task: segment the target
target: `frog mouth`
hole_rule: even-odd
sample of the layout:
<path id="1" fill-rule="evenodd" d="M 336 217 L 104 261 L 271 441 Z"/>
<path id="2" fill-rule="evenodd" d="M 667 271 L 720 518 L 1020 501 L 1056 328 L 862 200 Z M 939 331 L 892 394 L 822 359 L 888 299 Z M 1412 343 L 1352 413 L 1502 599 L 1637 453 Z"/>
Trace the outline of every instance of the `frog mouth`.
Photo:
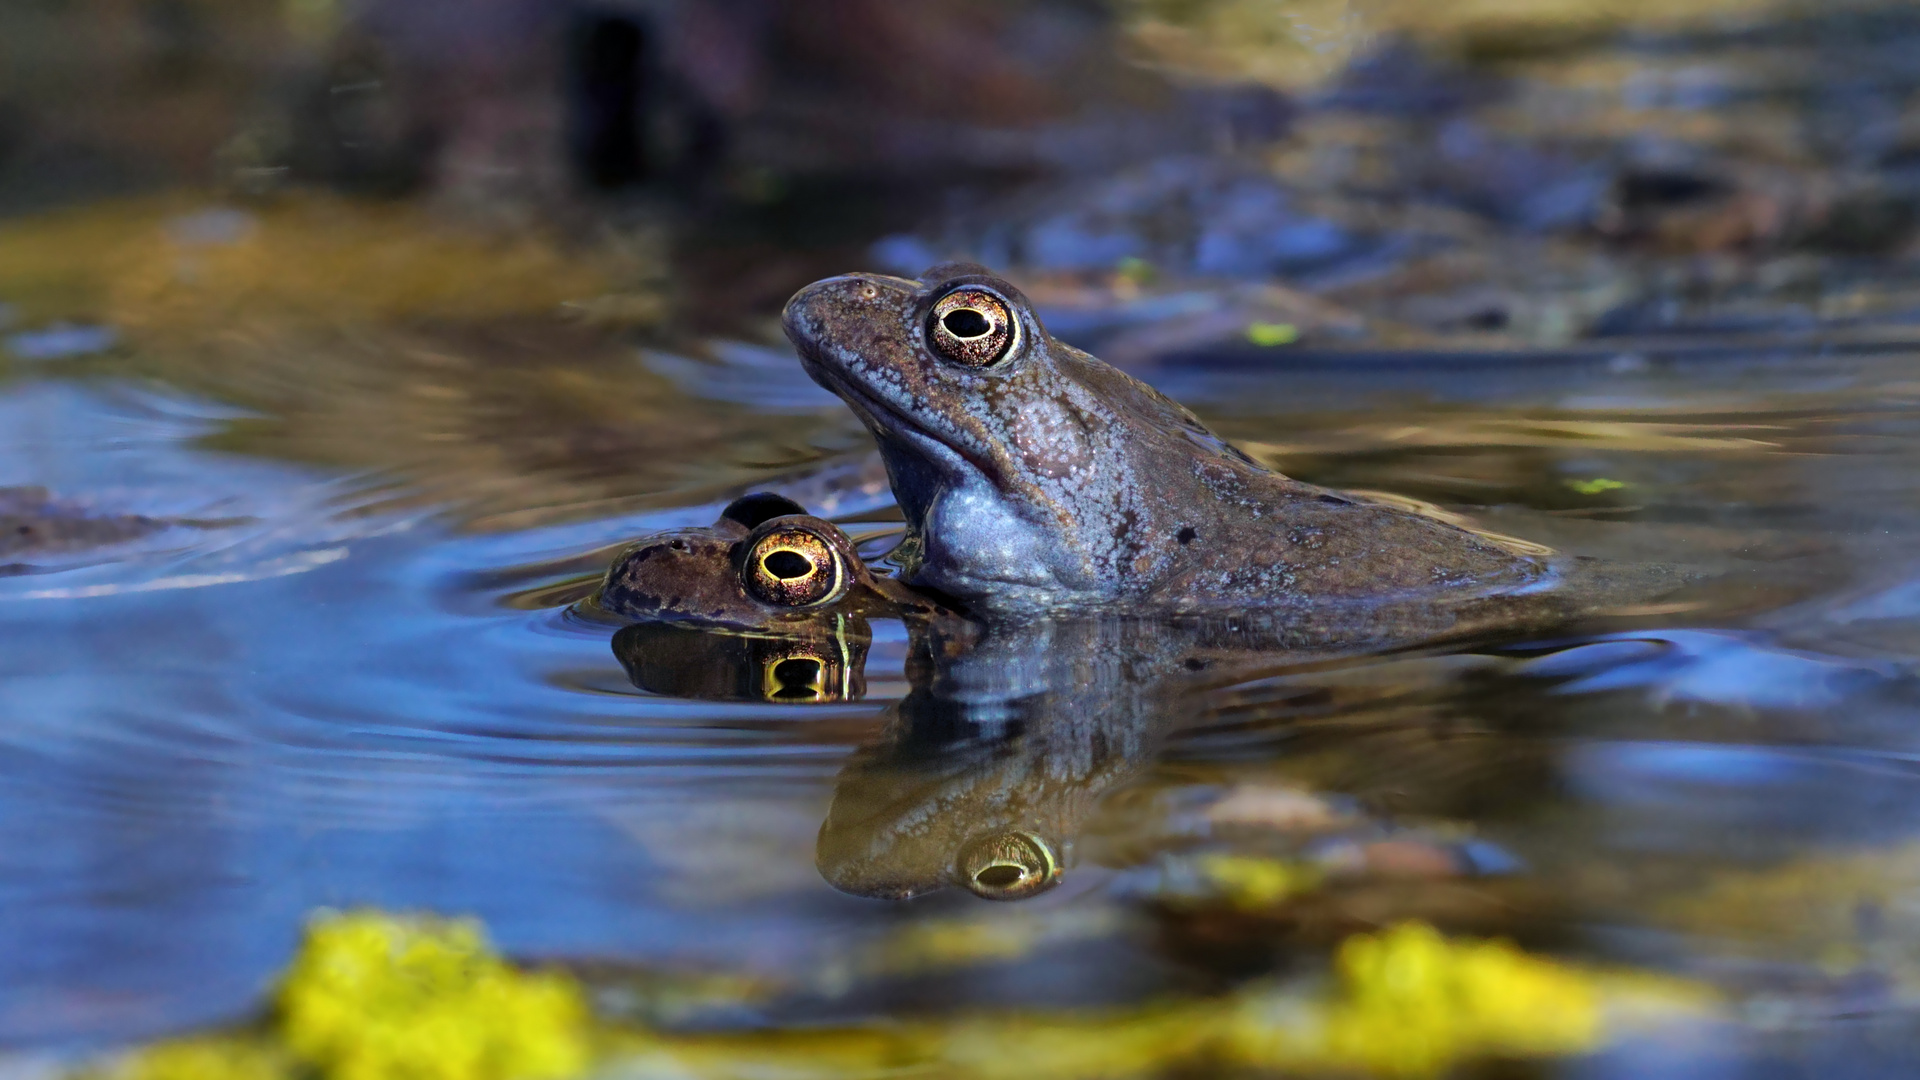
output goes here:
<path id="1" fill-rule="evenodd" d="M 852 286 L 868 291 L 869 300 L 876 289 L 900 294 L 908 305 L 921 282 L 877 274 L 855 274 L 815 283 L 795 294 L 782 313 L 783 328 L 795 347 L 803 368 L 814 382 L 841 398 L 878 440 L 911 446 L 916 455 L 939 468 L 951 470 L 968 469 L 992 482 L 1004 478 L 989 453 L 965 450 L 950 433 L 942 432 L 905 406 L 874 389 L 852 369 L 857 365 L 842 360 L 816 336 L 821 316 L 811 310 L 816 303 L 834 304 L 831 291 Z"/>
<path id="2" fill-rule="evenodd" d="M 817 383 L 842 399 L 877 439 L 884 441 L 890 437 L 915 444 L 923 458 L 942 459 L 969 468 L 981 476 L 992 478 L 998 475 L 988 460 L 962 449 L 931 429 L 908 411 L 872 391 L 834 365 L 818 359 L 810 348 L 802 347 L 798 350 L 804 368 Z"/>

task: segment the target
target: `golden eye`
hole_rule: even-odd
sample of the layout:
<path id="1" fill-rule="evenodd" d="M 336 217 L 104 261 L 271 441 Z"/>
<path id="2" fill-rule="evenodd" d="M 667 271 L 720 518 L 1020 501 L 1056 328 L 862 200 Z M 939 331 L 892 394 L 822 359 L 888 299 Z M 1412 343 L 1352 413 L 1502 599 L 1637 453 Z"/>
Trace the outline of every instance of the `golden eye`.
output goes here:
<path id="1" fill-rule="evenodd" d="M 949 361 L 971 367 L 987 367 L 997 362 L 1009 353 L 1016 337 L 1016 323 L 1009 305 L 998 296 L 984 289 L 963 287 L 946 294 L 933 305 L 927 326 L 928 340 L 935 351 Z"/>
<path id="2" fill-rule="evenodd" d="M 743 582 L 748 592 L 761 601 L 781 607 L 808 607 L 837 600 L 847 588 L 848 574 L 842 554 L 835 546 L 806 528 L 795 525 L 776 525 L 749 541 L 742 568 Z"/>
<path id="3" fill-rule="evenodd" d="M 986 900 L 1019 900 L 1044 892 L 1059 881 L 1060 867 L 1056 856 L 1045 840 L 1031 833 L 1010 832 L 987 837 L 968 845 L 961 853 L 958 869 L 965 887 Z"/>
<path id="4" fill-rule="evenodd" d="M 761 683 L 766 700 L 779 703 L 831 703 L 842 699 L 839 673 L 835 658 L 800 648 L 789 654 L 768 658 L 763 662 Z"/>

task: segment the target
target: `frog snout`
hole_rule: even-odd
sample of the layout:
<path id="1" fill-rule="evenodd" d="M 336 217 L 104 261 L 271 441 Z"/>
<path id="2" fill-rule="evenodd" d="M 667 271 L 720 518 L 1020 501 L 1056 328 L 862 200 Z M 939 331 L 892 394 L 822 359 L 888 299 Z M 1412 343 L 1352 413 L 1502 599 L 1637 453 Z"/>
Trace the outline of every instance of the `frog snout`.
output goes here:
<path id="1" fill-rule="evenodd" d="M 792 343 L 803 350 L 808 343 L 819 340 L 822 326 L 822 311 L 827 299 L 827 281 L 820 281 L 804 287 L 793 295 L 783 308 L 781 318 L 783 331 Z"/>
<path id="2" fill-rule="evenodd" d="M 891 323 L 911 300 L 917 282 L 880 275 L 856 273 L 819 280 L 801 289 L 790 298 L 782 312 L 783 329 L 792 342 L 804 351 L 810 345 L 822 345 L 871 336 L 860 332 L 878 322 Z"/>

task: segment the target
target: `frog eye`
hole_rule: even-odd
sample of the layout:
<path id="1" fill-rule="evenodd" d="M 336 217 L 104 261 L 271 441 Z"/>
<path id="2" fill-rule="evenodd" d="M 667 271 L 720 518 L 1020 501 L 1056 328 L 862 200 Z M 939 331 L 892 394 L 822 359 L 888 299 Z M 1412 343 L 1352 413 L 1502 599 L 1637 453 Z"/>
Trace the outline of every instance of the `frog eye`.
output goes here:
<path id="1" fill-rule="evenodd" d="M 958 869 L 964 886 L 982 898 L 996 900 L 1019 900 L 1038 894 L 1058 883 L 1061 867 L 1052 847 L 1042 838 L 1027 832 L 1010 832 L 989 836 L 970 844 L 961 852 Z"/>
<path id="2" fill-rule="evenodd" d="M 840 547 L 808 525 L 776 519 L 748 539 L 741 568 L 744 587 L 755 598 L 776 606 L 794 608 L 813 606 L 837 600 L 846 592 L 850 577 L 848 561 Z"/>
<path id="3" fill-rule="evenodd" d="M 927 326 L 928 341 L 939 355 L 953 363 L 979 368 L 991 366 L 1009 353 L 1016 337 L 1016 323 L 1008 302 L 988 290 L 974 287 L 962 287 L 945 294 L 932 307 Z"/>

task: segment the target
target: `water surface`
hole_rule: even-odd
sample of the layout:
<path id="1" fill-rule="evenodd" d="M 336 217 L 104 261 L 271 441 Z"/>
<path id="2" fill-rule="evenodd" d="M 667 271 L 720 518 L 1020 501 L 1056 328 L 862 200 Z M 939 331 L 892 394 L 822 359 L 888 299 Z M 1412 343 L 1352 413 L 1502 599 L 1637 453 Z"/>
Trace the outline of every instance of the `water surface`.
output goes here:
<path id="1" fill-rule="evenodd" d="M 635 689 L 610 648 L 613 629 L 568 607 L 620 537 L 711 518 L 723 493 L 684 488 L 643 511 L 492 532 L 394 496 L 396 480 L 209 449 L 244 416 L 229 406 L 121 377 L 15 377 L 0 400 L 0 482 L 41 484 L 98 509 L 187 522 L 103 552 L 0 579 L 8 723 L 0 731 L 0 1040 L 30 1049 L 102 1045 L 245 1016 L 316 906 L 364 905 L 478 914 L 509 953 L 666 971 L 756 973 L 792 989 L 770 1015 L 865 1014 L 881 1005 L 821 976 L 905 921 L 962 917 L 1027 928 L 1037 910 L 1084 921 L 1048 962 L 1011 959 L 894 1002 L 912 1011 L 1020 999 L 1037 1005 L 1142 999 L 1220 976 L 1209 961 L 1135 926 L 1142 870 L 1205 841 L 1190 814 L 1232 791 L 1296 792 L 1358 822 L 1313 837 L 1318 844 L 1395 835 L 1461 854 L 1446 885 L 1386 900 L 1334 896 L 1307 923 L 1260 938 L 1279 955 L 1320 950 L 1309 927 L 1418 916 L 1612 962 L 1686 974 L 1779 1002 L 1791 1024 L 1619 1053 L 1719 1057 L 1790 1036 L 1833 1048 L 1840 1020 L 1903 1015 L 1920 936 L 1903 899 L 1915 873 L 1914 658 L 1920 641 L 1916 489 L 1920 390 L 1907 352 L 1813 353 L 1632 362 L 1431 360 L 1382 387 L 1370 363 L 1186 366 L 1165 382 L 1243 446 L 1304 479 L 1440 502 L 1498 531 L 1609 559 L 1682 562 L 1702 576 L 1673 597 L 1532 637 L 1300 664 L 1278 654 L 1258 675 L 1128 700 L 1133 733 L 1109 719 L 1092 768 L 1055 768 L 1051 755 L 1086 734 L 1042 732 L 1062 700 L 1111 707 L 1124 680 L 1020 683 L 989 657 L 989 691 L 1024 723 L 995 728 L 976 700 L 963 724 L 888 764 L 889 725 L 909 687 L 904 631 L 878 627 L 861 700 L 809 705 L 675 699 Z M 876 766 L 915 776 L 1000 769 L 1000 783 L 1065 788 L 1072 847 L 1062 886 L 1023 904 L 993 905 L 953 888 L 905 904 L 846 895 L 823 881 L 814 841 L 831 808 L 872 796 Z M 854 520 L 884 520 L 887 498 L 858 454 L 762 471 L 761 481 Z M 1809 879 L 1787 902 L 1766 900 L 1772 879 Z M 828 409 L 822 431 L 852 423 Z"/>

